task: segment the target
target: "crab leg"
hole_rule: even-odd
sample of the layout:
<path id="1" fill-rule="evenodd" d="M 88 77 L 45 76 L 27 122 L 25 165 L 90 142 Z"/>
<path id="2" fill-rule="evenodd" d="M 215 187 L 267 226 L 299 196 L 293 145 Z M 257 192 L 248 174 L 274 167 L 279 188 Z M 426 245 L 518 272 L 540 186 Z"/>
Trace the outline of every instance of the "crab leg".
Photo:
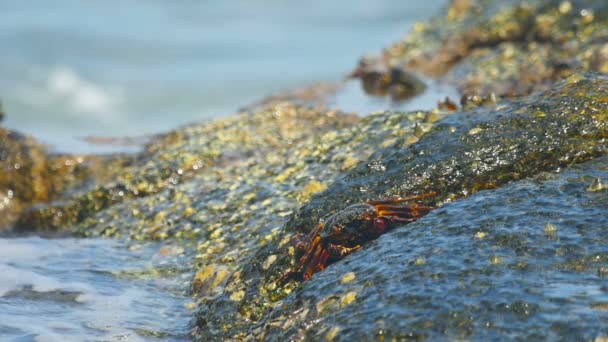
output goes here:
<path id="1" fill-rule="evenodd" d="M 323 227 L 323 223 L 320 223 L 303 238 L 303 239 L 299 240 L 295 247 L 298 249 L 303 249 L 313 243 L 315 238 L 319 235 L 319 233 Z"/>
<path id="2" fill-rule="evenodd" d="M 336 259 L 340 259 L 353 252 L 357 250 L 362 246 L 358 245 L 357 245 L 353 247 L 345 247 L 343 246 L 330 243 L 328 247 L 328 256 L 332 256 L 331 257 Z"/>
<path id="3" fill-rule="evenodd" d="M 310 245 L 310 246 L 306 252 L 300 259 L 300 264 L 304 264 L 307 263 L 311 256 L 316 250 L 320 243 L 321 239 L 317 234 L 313 240 Z M 314 254 L 313 257 L 314 259 Z"/>
<path id="4" fill-rule="evenodd" d="M 398 217 L 406 219 L 415 219 L 420 218 L 429 212 L 431 210 L 427 210 L 420 212 L 415 209 L 412 210 L 408 212 L 398 211 L 380 211 L 378 214 L 379 217 Z"/>
<path id="5" fill-rule="evenodd" d="M 323 223 L 319 223 L 316 227 L 307 234 L 303 240 L 308 242 L 312 242 L 322 229 L 323 227 Z"/>
<path id="6" fill-rule="evenodd" d="M 314 253 L 312 258 L 310 261 L 306 266 L 304 273 L 302 274 L 302 278 L 305 280 L 309 280 L 316 271 L 324 269 L 323 268 L 323 266 L 321 262 L 324 252 L 322 246 L 318 245 L 317 246 L 314 250 Z"/>
<path id="7" fill-rule="evenodd" d="M 372 205 L 376 205 L 401 203 L 424 198 L 431 197 L 436 195 L 436 192 L 430 192 L 430 193 L 412 196 L 396 199 L 378 200 L 365 202 Z"/>
<path id="8" fill-rule="evenodd" d="M 403 207 L 388 206 L 380 205 L 375 207 L 379 217 L 380 216 L 392 216 L 413 217 L 417 216 L 415 208 L 407 207 Z"/>
<path id="9" fill-rule="evenodd" d="M 419 219 L 421 217 L 411 217 L 411 218 L 400 216 L 392 215 L 386 216 L 382 215 L 384 216 L 379 216 L 379 217 L 388 219 L 392 222 L 397 222 L 410 223 L 415 221 Z"/>
<path id="10" fill-rule="evenodd" d="M 293 269 L 286 273 L 281 276 L 277 281 L 278 284 L 282 285 L 290 279 L 297 278 L 301 277 L 306 280 L 310 278 L 315 271 L 313 267 L 314 263 L 319 261 L 315 261 L 318 257 L 319 252 L 324 251 L 320 245 L 321 238 L 317 235 L 304 255 L 300 258 L 299 263 L 296 269 Z M 304 269 L 304 272 L 301 271 Z M 312 261 L 311 259 L 312 254 Z"/>
<path id="11" fill-rule="evenodd" d="M 322 248 L 322 252 L 320 256 L 319 265 L 318 263 L 317 271 L 322 271 L 327 263 L 327 261 L 329 258 L 330 254 L 327 250 Z"/>
<path id="12" fill-rule="evenodd" d="M 430 211 L 436 208 L 434 207 L 426 206 L 410 205 L 412 206 L 404 205 L 376 205 L 375 204 L 376 210 L 380 211 L 382 210 L 393 211 L 391 210 L 400 211 L 404 211 L 404 212 L 416 210 L 429 211 Z"/>

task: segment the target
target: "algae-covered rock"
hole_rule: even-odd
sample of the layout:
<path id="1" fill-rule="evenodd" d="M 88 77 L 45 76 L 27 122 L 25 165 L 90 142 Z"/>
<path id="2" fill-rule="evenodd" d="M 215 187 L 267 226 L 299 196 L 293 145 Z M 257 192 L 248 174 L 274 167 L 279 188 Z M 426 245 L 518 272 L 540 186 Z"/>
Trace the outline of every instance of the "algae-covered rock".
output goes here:
<path id="1" fill-rule="evenodd" d="M 47 202 L 55 198 L 67 189 L 82 183 L 89 175 L 88 167 L 84 166 L 85 158 L 74 156 L 65 156 L 49 155 L 45 147 L 29 137 L 0 127 L 0 230 L 9 228 L 18 218 L 23 209 L 34 204 Z"/>
<path id="2" fill-rule="evenodd" d="M 593 71 L 606 72 L 608 68 L 608 49 L 604 38 L 608 21 L 608 3 L 604 1 L 586 0 L 513 0 L 504 1 L 482 0 L 452 0 L 447 10 L 427 23 L 419 23 L 404 40 L 386 49 L 382 60 L 390 68 L 412 69 L 437 77 L 443 77 L 457 86 L 463 94 L 471 93 L 483 95 L 494 93 L 500 96 L 514 94 L 528 94 L 533 91 L 546 90 L 556 81 L 580 71 Z"/>
<path id="3" fill-rule="evenodd" d="M 247 170 L 230 168 L 222 170 L 225 175 L 248 173 L 247 184 L 238 178 L 227 178 L 212 185 L 213 192 L 204 191 L 198 196 L 204 202 L 219 198 L 213 202 L 218 208 L 197 204 L 196 209 L 201 224 L 207 221 L 207 240 L 199 243 L 199 259 L 202 267 L 196 282 L 197 291 L 201 297 L 201 308 L 198 317 L 198 334 L 202 340 L 243 334 L 253 321 L 257 320 L 270 305 L 269 298 L 272 294 L 266 292 L 265 274 L 281 271 L 285 264 L 286 250 L 290 244 L 290 236 L 282 228 L 295 209 L 314 194 L 331 184 L 340 173 L 351 168 L 364 161 L 377 149 L 385 146 L 409 144 L 415 141 L 432 127 L 432 123 L 445 115 L 435 112 L 416 112 L 412 113 L 380 113 L 367 117 L 352 127 L 326 133 L 290 148 L 283 154 L 287 157 L 279 164 L 271 160 L 264 163 L 266 173 L 252 166 Z M 213 285 L 226 269 L 232 274 L 218 288 Z M 235 202 L 234 198 L 245 198 L 248 202 Z M 257 184 L 264 187 L 259 190 L 251 187 Z M 277 170 L 269 174 L 267 170 Z"/>
<path id="4" fill-rule="evenodd" d="M 608 288 L 605 270 L 608 265 L 608 191 L 593 192 L 586 189 L 595 178 L 608 179 L 608 159 L 604 157 L 591 162 L 573 166 L 562 172 L 552 173 L 510 184 L 497 190 L 481 191 L 465 199 L 447 204 L 418 221 L 388 233 L 302 284 L 302 288 L 288 297 L 251 332 L 259 339 L 274 340 L 414 340 L 514 340 L 591 340 L 608 334 Z M 547 232 L 546 225 L 554 225 L 552 232 Z"/>
<path id="5" fill-rule="evenodd" d="M 575 75 L 546 92 L 537 94 L 519 101 L 505 101 L 494 106 L 482 107 L 466 112 L 456 113 L 436 124 L 432 130 L 413 145 L 401 148 L 393 146 L 376 151 L 367 163 L 363 163 L 345 173 L 325 191 L 313 197 L 308 204 L 292 218 L 290 225 L 291 229 L 308 230 L 318 223 L 322 216 L 341 209 L 349 204 L 377 199 L 436 192 L 435 202 L 444 202 L 468 195 L 482 189 L 494 188 L 510 181 L 526 178 L 542 171 L 550 171 L 590 159 L 608 151 L 608 77 L 597 74 Z"/>
<path id="6" fill-rule="evenodd" d="M 281 229 L 295 209 L 332 183 L 339 174 L 366 160 L 375 151 L 383 147 L 413 143 L 431 129 L 433 123 L 447 115 L 440 112 L 379 113 L 362 119 L 334 111 L 322 111 L 282 103 L 235 117 L 183 128 L 158 138 L 141 154 L 130 159 L 130 163 L 121 168 L 108 165 L 110 176 L 79 192 L 72 192 L 54 202 L 34 207 L 22 216 L 19 228 L 60 229 L 87 236 L 121 236 L 136 240 L 182 240 L 188 255 L 193 255 L 194 268 L 198 271 L 192 281 L 192 288 L 201 305 L 217 307 L 208 319 L 223 318 L 219 324 L 225 325 L 231 316 L 235 319 L 231 324 L 237 324 L 239 297 L 258 289 L 249 282 L 260 282 L 266 278 L 248 270 L 260 248 L 267 245 L 270 252 L 280 252 L 279 246 L 289 243 Z M 173 170 L 169 182 L 153 191 L 142 191 L 136 196 L 125 191 L 130 188 L 124 180 L 158 182 L 159 169 Z M 267 255 L 259 265 L 261 270 L 270 270 L 278 255 Z M 210 156 L 205 163 L 196 163 L 187 170 L 183 162 L 206 155 Z M 200 336 L 213 337 L 207 329 Z"/>
<path id="7" fill-rule="evenodd" d="M 234 164 L 240 164 L 252 159 L 266 170 L 263 158 L 277 159 L 280 163 L 283 149 L 320 132 L 350 125 L 357 117 L 332 111 L 320 111 L 283 103 L 268 107 L 255 113 L 245 113 L 206 124 L 199 124 L 188 126 L 158 137 L 147 146 L 144 152 L 131 158 L 125 163 L 107 166 L 107 174 L 111 176 L 107 182 L 100 181 L 78 193 L 62 198 L 61 202 L 33 208 L 22 215 L 17 225 L 18 229 L 55 231 L 73 226 L 109 207 L 119 204 L 127 200 L 143 199 L 140 205 L 150 209 L 159 222 L 165 222 L 161 217 L 165 209 L 145 200 L 150 195 L 161 194 L 165 191 L 173 193 L 176 186 L 198 175 L 202 175 L 214 179 L 213 184 L 221 179 L 225 169 Z M 147 215 L 144 209 L 133 210 L 132 215 Z M 171 202 L 166 199 L 161 205 L 171 207 Z M 183 209 L 189 212 L 193 209 L 188 205 Z M 247 177 L 244 172 L 238 176 Z M 107 235 L 112 235 L 110 227 Z M 133 236 L 140 231 L 132 231 Z M 193 196 L 187 199 L 194 202 Z"/>
<path id="8" fill-rule="evenodd" d="M 511 181 L 533 176 L 545 171 L 551 171 L 596 157 L 606 152 L 608 131 L 608 79 L 603 76 L 590 74 L 578 76 L 558 85 L 552 90 L 524 100 L 503 102 L 492 107 L 478 108 L 472 111 L 453 114 L 431 125 L 413 140 L 408 133 L 381 147 L 375 148 L 369 158 L 333 177 L 336 181 L 319 193 L 292 216 L 285 229 L 276 229 L 253 256 L 249 250 L 246 263 L 237 265 L 235 275 L 227 280 L 223 292 L 202 300 L 197 320 L 198 334 L 202 340 L 218 338 L 243 338 L 251 333 L 256 322 L 269 322 L 269 313 L 273 307 L 276 314 L 292 317 L 306 316 L 307 310 L 283 311 L 281 299 L 286 296 L 291 300 L 299 285 L 291 283 L 281 288 L 275 281 L 295 263 L 294 254 L 290 244 L 291 238 L 296 231 L 306 231 L 316 225 L 321 217 L 341 209 L 352 203 L 373 199 L 437 192 L 435 203 L 446 203 L 484 189 L 495 188 Z M 358 131 L 374 132 L 366 126 L 379 120 L 396 125 L 408 116 L 390 113 L 373 115 L 373 121 L 364 121 L 354 126 Z M 345 304 L 356 300 L 357 293 L 346 292 L 337 297 L 331 297 L 328 305 L 339 311 Z M 373 141 L 373 134 L 334 141 L 341 146 L 366 146 L 366 140 Z M 498 265 L 505 260 L 496 255 L 492 262 Z M 421 265 L 426 264 L 425 257 L 412 261 Z M 280 228 L 285 220 L 279 219 L 273 222 Z M 292 324 L 286 321 L 276 326 L 288 326 Z M 346 263 L 361 252 L 355 252 Z"/>
<path id="9" fill-rule="evenodd" d="M 314 108 L 318 110 L 327 110 L 330 106 L 330 102 L 332 102 L 337 92 L 343 88 L 344 82 L 320 83 L 322 82 L 297 88 L 284 90 L 243 107 L 242 111 L 253 112 L 259 111 L 268 107 L 287 102 L 292 104 Z"/>

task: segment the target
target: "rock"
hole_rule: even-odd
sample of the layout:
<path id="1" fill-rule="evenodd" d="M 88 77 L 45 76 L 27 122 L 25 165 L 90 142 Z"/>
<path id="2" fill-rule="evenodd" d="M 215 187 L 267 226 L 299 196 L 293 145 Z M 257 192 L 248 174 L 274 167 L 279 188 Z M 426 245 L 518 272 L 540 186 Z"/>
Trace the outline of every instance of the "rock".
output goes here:
<path id="1" fill-rule="evenodd" d="M 289 225 L 292 230 L 307 231 L 317 224 L 322 216 L 341 209 L 349 204 L 382 198 L 402 197 L 431 192 L 437 192 L 436 202 L 448 202 L 483 189 L 495 188 L 511 181 L 530 177 L 542 171 L 551 171 L 607 153 L 608 147 L 605 138 L 608 133 L 608 77 L 598 74 L 574 75 L 555 86 L 552 90 L 517 101 L 505 101 L 494 106 L 481 107 L 466 112 L 456 113 L 441 121 L 415 144 L 401 148 L 392 146 L 376 151 L 367 163 L 363 163 L 345 173 L 323 192 L 313 197 L 307 205 L 292 217 Z"/>
<path id="2" fill-rule="evenodd" d="M 93 235 L 101 233 L 108 236 L 128 235 L 138 239 L 162 239 L 179 234 L 189 234 L 169 225 L 174 223 L 193 224 L 186 219 L 198 213 L 202 218 L 201 206 L 213 211 L 231 207 L 237 212 L 241 205 L 255 199 L 246 197 L 262 190 L 267 186 L 257 181 L 260 176 L 269 182 L 279 175 L 284 182 L 289 176 L 285 158 L 293 148 L 303 141 L 309 141 L 323 132 L 349 126 L 358 119 L 354 116 L 333 111 L 322 111 L 280 102 L 256 112 L 246 113 L 204 124 L 192 125 L 158 137 L 147 146 L 145 151 L 121 164 L 106 165 L 108 182 L 99 181 L 78 192 L 65 197 L 59 202 L 38 206 L 24 212 L 16 226 L 17 230 L 45 230 L 50 231 L 65 230 L 78 225 L 80 234 Z M 209 196 L 208 202 L 197 198 L 202 192 Z M 231 188 L 240 183 L 239 193 Z M 229 198 L 223 198 L 228 191 Z M 129 220 L 128 224 L 119 222 Z M 263 200 L 269 195 L 262 195 Z"/>
<path id="3" fill-rule="evenodd" d="M 318 274 L 273 309 L 256 328 L 251 329 L 256 339 L 273 340 L 323 340 L 336 328 L 340 340 L 463 339 L 478 340 L 545 339 L 590 340 L 607 332 L 608 311 L 597 308 L 605 302 L 608 289 L 597 270 L 608 265 L 606 245 L 608 241 L 608 192 L 588 192 L 586 177 L 608 177 L 608 158 L 604 157 L 553 174 L 553 179 L 541 181 L 529 179 L 511 183 L 497 190 L 480 191 L 469 197 L 446 205 L 416 222 L 390 232 Z M 557 239 L 545 235 L 546 226 L 550 221 L 557 226 Z M 349 282 L 339 281 L 350 273 L 355 279 Z M 487 235 L 482 240 L 474 238 L 481 230 Z M 577 320 L 571 318 L 570 313 L 576 313 Z"/>
<path id="4" fill-rule="evenodd" d="M 282 287 L 275 282 L 297 262 L 289 243 L 297 232 L 306 232 L 317 224 L 320 218 L 356 202 L 436 191 L 438 195 L 432 204 L 445 205 L 485 189 L 494 189 L 514 181 L 553 171 L 600 156 L 608 151 L 605 138 L 608 133 L 608 103 L 605 99 L 608 92 L 608 78 L 602 75 L 586 74 L 566 80 L 548 91 L 525 99 L 504 101 L 493 106 L 452 114 L 433 124 L 413 142 L 406 133 L 385 147 L 375 148 L 368 159 L 333 177 L 335 181 L 293 214 L 284 228 L 275 230 L 256 252 L 248 251 L 247 262 L 235 265 L 235 276 L 229 279 L 222 294 L 202 300 L 197 322 L 200 340 L 239 338 L 252 334 L 256 337 L 320 339 L 322 335 L 308 335 L 309 330 L 296 328 L 299 320 L 306 320 L 312 331 L 325 331 L 326 326 L 313 324 L 306 317 L 315 317 L 319 311 L 353 313 L 347 308 L 361 296 L 360 290 L 370 283 L 370 278 L 361 279 L 357 276 L 349 291 L 328 297 L 315 296 L 315 311 L 305 306 L 300 311 L 295 304 L 308 286 L 314 287 L 315 278 L 301 284 L 292 282 Z M 408 126 L 407 116 L 395 113 L 383 113 L 372 116 L 373 121 L 363 121 L 353 127 L 362 132 L 383 132 L 393 125 Z M 340 149 L 355 143 L 363 147 L 377 140 L 374 134 L 352 136 L 340 134 L 344 137 L 335 146 Z M 503 254 L 488 254 L 482 261 L 498 268 L 510 262 Z M 395 298 L 402 294 L 397 288 L 379 286 L 374 287 L 381 297 Z M 471 241 L 489 241 L 490 233 L 485 230 L 479 235 L 482 226 L 472 226 Z M 371 338 L 364 330 L 363 314 L 356 314 L 351 322 L 363 326 L 357 333 L 344 337 Z M 331 289 L 330 283 L 339 283 L 348 271 L 359 275 L 362 269 L 352 268 L 323 283 Z M 411 259 L 413 266 L 430 267 L 427 253 Z M 397 246 L 392 244 L 383 253 L 390 255 L 407 249 L 408 245 Z M 353 266 L 353 258 L 366 251 L 358 251 L 336 264 Z M 287 334 L 264 335 L 274 327 L 284 327 Z M 519 240 L 506 236 L 502 243 L 516 248 Z M 528 310 L 525 303 L 508 303 L 523 312 Z M 269 268 L 264 266 L 269 257 L 279 255 Z M 285 221 L 277 217 L 272 224 L 282 228 Z M 383 121 L 392 123 L 372 128 L 367 125 Z M 327 332 L 342 327 L 342 323 L 327 327 Z M 379 284 L 385 279 L 378 275 L 374 282 Z M 544 222 L 538 229 L 544 238 Z M 247 227 L 248 223 L 239 220 L 238 226 Z M 320 293 L 316 287 L 310 293 Z"/>
<path id="5" fill-rule="evenodd" d="M 82 183 L 89 175 L 88 167 L 84 166 L 87 161 L 85 157 L 49 155 L 44 146 L 27 136 L 0 127 L 0 231 L 10 228 L 15 222 L 25 208 L 37 204 L 45 203 L 54 199 L 63 192 Z"/>
<path id="6" fill-rule="evenodd" d="M 446 11 L 437 16 L 428 23 L 417 23 L 414 31 L 403 40 L 386 49 L 380 61 L 389 67 L 421 72 L 433 77 L 441 77 L 453 84 L 464 94 L 474 94 L 485 96 L 493 93 L 499 96 L 524 95 L 547 89 L 556 81 L 580 71 L 605 71 L 607 67 L 606 49 L 603 37 L 608 20 L 608 3 L 603 1 L 585 0 L 566 1 L 562 0 L 541 0 L 523 1 L 519 0 L 495 1 L 452 0 Z"/>
<path id="7" fill-rule="evenodd" d="M 393 101 L 400 101 L 405 100 L 420 94 L 426 89 L 426 84 L 409 71 L 398 68 L 387 68 L 380 64 L 370 63 L 364 58 L 360 63 L 358 68 L 349 76 L 352 78 L 359 78 L 363 89 L 367 94 L 375 96 L 384 97 L 388 96 Z"/>

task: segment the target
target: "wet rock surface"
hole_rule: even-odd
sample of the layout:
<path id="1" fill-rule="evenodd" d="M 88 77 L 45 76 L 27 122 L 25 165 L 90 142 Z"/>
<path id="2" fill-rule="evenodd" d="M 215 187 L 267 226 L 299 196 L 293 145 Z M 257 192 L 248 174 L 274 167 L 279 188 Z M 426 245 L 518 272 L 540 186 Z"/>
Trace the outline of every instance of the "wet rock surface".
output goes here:
<path id="1" fill-rule="evenodd" d="M 89 162 L 87 158 L 75 156 L 50 156 L 45 147 L 30 137 L 0 127 L 0 231 L 11 227 L 19 217 L 24 209 L 36 204 L 45 203 L 56 198 L 62 193 L 79 186 L 85 182 L 91 174 L 91 169 L 82 165 Z M 90 158 L 91 162 L 99 158 Z"/>
<path id="2" fill-rule="evenodd" d="M 484 189 L 495 188 L 510 182 L 556 170 L 597 157 L 606 152 L 608 103 L 606 99 L 608 79 L 602 75 L 589 74 L 576 76 L 555 86 L 552 90 L 521 101 L 504 102 L 493 106 L 455 114 L 437 113 L 444 118 L 429 126 L 414 139 L 407 134 L 380 148 L 374 148 L 369 157 L 335 176 L 335 181 L 288 217 L 275 221 L 279 229 L 226 281 L 223 291 L 216 296 L 203 298 L 197 319 L 198 335 L 202 340 L 223 338 L 268 337 L 280 340 L 288 337 L 321 338 L 317 331 L 337 335 L 340 326 L 318 325 L 321 319 L 296 300 L 311 286 L 318 305 L 325 298 L 333 313 L 345 311 L 345 315 L 352 317 L 351 324 L 365 326 L 362 322 L 369 313 L 366 307 L 358 312 L 347 311 L 343 302 L 353 302 L 358 294 L 349 292 L 327 298 L 318 295 L 315 275 L 311 281 L 300 283 L 293 281 L 282 287 L 276 281 L 298 263 L 292 238 L 299 232 L 306 232 L 317 224 L 322 217 L 342 209 L 350 204 L 367 200 L 434 192 L 438 194 L 431 203 L 441 205 Z M 370 278 L 352 280 L 353 288 L 373 288 L 381 297 L 396 298 L 404 294 L 395 288 L 380 286 L 388 275 L 379 275 L 387 269 L 383 267 Z M 322 285 L 332 288 L 350 274 L 358 272 L 361 265 L 350 261 L 368 252 L 364 249 L 339 262 L 342 271 L 333 275 Z M 403 114 L 383 113 L 372 116 L 374 122 L 394 122 L 390 125 L 375 127 L 380 133 L 407 117 Z M 376 131 L 365 127 L 371 122 L 364 121 L 353 127 L 368 132 Z M 397 253 L 409 246 L 405 243 L 399 246 L 392 244 L 388 248 L 400 249 L 385 254 Z M 425 263 L 424 259 L 399 259 L 393 262 Z M 372 337 L 360 329 L 351 336 Z M 266 332 L 274 328 L 284 332 L 266 336 Z M 416 333 L 420 339 L 428 335 L 424 329 Z M 434 310 L 449 313 L 449 309 L 435 306 Z M 366 146 L 365 140 L 375 136 L 371 134 L 364 136 L 361 145 Z M 345 147 L 357 140 L 342 140 Z M 502 263 L 500 255 L 489 262 Z M 326 277 L 333 265 L 318 277 Z M 413 132 L 423 124 L 414 122 Z M 460 220 L 455 216 L 454 226 L 460 226 Z M 464 263 L 459 265 L 466 270 L 470 266 Z M 284 306 L 293 301 L 301 304 Z M 301 319 L 302 326 L 293 325 Z M 431 287 L 421 291 L 436 291 Z M 399 125 L 406 127 L 407 120 Z M 383 312 L 380 304 L 377 313 Z"/>
<path id="3" fill-rule="evenodd" d="M 39 230 L 54 231 L 77 224 L 88 218 L 94 217 L 80 226 L 96 225 L 99 218 L 106 222 L 124 215 L 120 214 L 113 215 L 105 220 L 95 216 L 104 209 L 126 202 L 123 207 L 132 207 L 131 200 L 138 201 L 142 209 L 131 212 L 128 217 L 137 222 L 149 215 L 157 216 L 156 222 L 162 226 L 171 217 L 164 217 L 167 208 L 174 208 L 178 204 L 171 205 L 170 198 L 176 203 L 175 196 L 184 195 L 174 188 L 200 174 L 214 185 L 229 173 L 230 167 L 236 165 L 242 170 L 257 167 L 260 172 L 270 172 L 268 163 L 283 163 L 282 156 L 289 147 L 324 131 L 345 127 L 356 121 L 357 117 L 332 111 L 322 111 L 280 102 L 253 113 L 244 113 L 228 119 L 185 127 L 158 137 L 147 146 L 144 152 L 107 167 L 107 182 L 100 181 L 64 198 L 59 202 L 33 208 L 22 215 L 16 228 L 20 230 Z M 195 214 L 194 209 L 186 203 L 179 211 L 178 219 Z M 156 239 L 167 236 L 164 232 L 156 234 L 149 230 L 141 238 Z M 129 230 L 122 228 L 126 235 L 141 236 L 143 227 Z M 104 235 L 115 236 L 121 232 L 115 232 L 114 224 L 110 224 L 104 231 Z M 152 195 L 165 196 L 158 202 L 145 200 Z M 200 183 L 200 188 L 188 191 L 209 191 Z M 196 200 L 194 194 L 190 194 L 186 200 L 192 202 Z M 236 177 L 247 177 L 247 173 L 243 171 Z M 83 227 L 83 233 L 88 234 L 87 229 Z M 216 203 L 222 202 L 217 198 Z"/>
<path id="4" fill-rule="evenodd" d="M 312 278 L 274 310 L 254 332 L 261 338 L 276 340 L 294 339 L 317 340 L 388 339 L 420 340 L 425 339 L 510 339 L 589 340 L 608 334 L 608 286 L 605 270 L 608 265 L 608 191 L 588 191 L 594 179 L 608 179 L 608 159 L 604 157 L 591 162 L 573 166 L 563 172 L 540 174 L 534 178 L 512 183 L 497 190 L 481 191 L 465 199 L 447 204 L 414 223 L 395 229 Z"/>
<path id="5" fill-rule="evenodd" d="M 292 218 L 289 226 L 293 229 L 309 230 L 318 223 L 320 218 L 328 213 L 337 211 L 349 204 L 382 198 L 404 197 L 424 193 L 437 192 L 435 202 L 450 201 L 482 189 L 494 188 L 507 182 L 532 176 L 540 171 L 549 171 L 598 156 L 608 151 L 608 143 L 604 140 L 608 134 L 608 106 L 607 95 L 608 77 L 595 75 L 576 75 L 555 86 L 552 90 L 532 96 L 521 101 L 505 101 L 494 106 L 481 107 L 466 112 L 456 113 L 437 123 L 433 129 L 415 144 L 401 148 L 397 145 L 377 150 L 368 161 L 344 173 L 331 187 L 316 196 Z"/>
<path id="6" fill-rule="evenodd" d="M 137 241 L 160 240 L 189 258 L 195 274 L 190 283 L 197 309 L 192 335 L 197 341 L 256 339 L 280 340 L 453 339 L 591 339 L 607 335 L 608 226 L 606 217 L 608 169 L 608 76 L 577 71 L 603 71 L 602 53 L 608 7 L 599 1 L 525 1 L 453 0 L 444 15 L 419 26 L 404 41 L 386 50 L 383 61 L 385 70 L 412 70 L 448 79 L 469 95 L 462 110 L 453 113 L 453 104 L 431 111 L 376 113 L 363 118 L 324 108 L 335 86 L 315 87 L 266 99 L 234 117 L 184 127 L 154 138 L 139 155 L 104 158 L 52 156 L 31 139 L 0 129 L 0 194 L 11 197 L 0 213 L 0 227 L 14 224 L 15 231 L 68 232 L 82 236 L 123 238 Z M 418 222 L 394 229 L 304 282 L 293 280 L 281 285 L 276 281 L 298 263 L 293 237 L 311 230 L 324 217 L 357 202 L 428 193 L 438 194 L 424 203 L 440 207 Z"/>

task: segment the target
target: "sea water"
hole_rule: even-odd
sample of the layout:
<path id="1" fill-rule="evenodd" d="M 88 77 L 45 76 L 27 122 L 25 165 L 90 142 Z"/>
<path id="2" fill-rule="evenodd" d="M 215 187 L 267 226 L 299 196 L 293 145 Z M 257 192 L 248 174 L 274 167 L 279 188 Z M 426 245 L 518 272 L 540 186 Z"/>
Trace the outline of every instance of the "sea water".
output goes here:
<path id="1" fill-rule="evenodd" d="M 0 97 L 7 115 L 4 125 L 32 135 L 61 152 L 106 152 L 114 149 L 110 146 L 95 146 L 85 143 L 81 138 L 89 136 L 139 136 L 166 131 L 189 122 L 205 120 L 231 114 L 239 108 L 273 93 L 321 81 L 336 82 L 353 70 L 363 55 L 380 53 L 381 49 L 402 38 L 416 21 L 422 21 L 439 11 L 445 0 L 410 1 L 396 0 L 315 0 L 311 1 L 281 0 L 180 1 L 158 0 L 143 1 L 107 0 L 79 1 L 75 0 L 29 1 L 0 0 L 0 40 L 3 50 L 0 59 Z"/>
<path id="2" fill-rule="evenodd" d="M 163 251 L 171 250 L 156 244 L 134 245 L 129 246 L 122 242 L 102 239 L 45 239 L 37 237 L 0 238 L 0 341 L 112 341 L 183 340 L 187 338 L 191 316 L 186 307 L 189 302 L 187 290 L 191 274 L 184 268 L 177 267 L 180 256 Z"/>

